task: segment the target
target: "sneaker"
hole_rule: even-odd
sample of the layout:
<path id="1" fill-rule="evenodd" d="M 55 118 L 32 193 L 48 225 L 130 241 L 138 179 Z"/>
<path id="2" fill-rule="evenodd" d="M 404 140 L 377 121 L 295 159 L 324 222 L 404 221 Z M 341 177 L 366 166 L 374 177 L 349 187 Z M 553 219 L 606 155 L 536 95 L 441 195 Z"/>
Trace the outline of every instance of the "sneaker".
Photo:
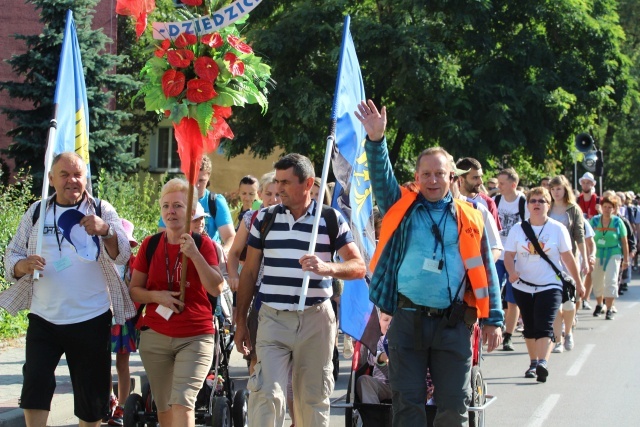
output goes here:
<path id="1" fill-rule="evenodd" d="M 606 320 L 614 320 L 614 314 L 611 309 L 606 311 L 606 317 L 605 315 Z"/>
<path id="2" fill-rule="evenodd" d="M 530 366 L 525 373 L 524 377 L 527 378 L 535 378 L 536 376 L 536 366 Z"/>
<path id="3" fill-rule="evenodd" d="M 516 331 L 518 332 L 522 332 L 524 331 L 524 327 L 523 323 L 522 318 L 519 318 L 517 324 Z"/>
<path id="4" fill-rule="evenodd" d="M 593 313 L 593 316 L 596 317 L 600 317 L 602 313 L 603 309 L 602 305 L 596 305 L 596 307 Z"/>
<path id="5" fill-rule="evenodd" d="M 587 310 L 591 310 L 592 308 L 588 301 L 584 300 L 582 302 L 582 309 Z"/>
<path id="6" fill-rule="evenodd" d="M 554 353 L 562 353 L 564 350 L 563 345 L 561 342 L 557 342 L 554 347 L 552 351 Z"/>
<path id="7" fill-rule="evenodd" d="M 108 424 L 111 426 L 123 426 L 123 419 L 124 411 L 123 407 L 118 405 L 113 412 L 113 413 L 109 419 Z"/>
<path id="8" fill-rule="evenodd" d="M 542 383 L 546 382 L 549 373 L 547 368 L 545 364 L 538 364 L 536 368 L 537 380 L 537 381 Z"/>
<path id="9" fill-rule="evenodd" d="M 503 351 L 513 351 L 515 350 L 512 344 L 512 340 L 511 335 L 509 335 L 503 339 Z"/>
<path id="10" fill-rule="evenodd" d="M 615 306 L 612 306 L 610 311 L 613 313 L 617 313 L 618 312 Z"/>
<path id="11" fill-rule="evenodd" d="M 570 334 L 565 337 L 564 347 L 567 351 L 571 351 L 574 347 L 574 343 L 573 334 Z"/>
<path id="12" fill-rule="evenodd" d="M 110 398 L 109 405 L 109 409 L 108 413 L 104 415 L 102 421 L 104 422 L 108 422 L 115 410 L 118 405 L 118 400 L 115 394 L 111 393 Z"/>

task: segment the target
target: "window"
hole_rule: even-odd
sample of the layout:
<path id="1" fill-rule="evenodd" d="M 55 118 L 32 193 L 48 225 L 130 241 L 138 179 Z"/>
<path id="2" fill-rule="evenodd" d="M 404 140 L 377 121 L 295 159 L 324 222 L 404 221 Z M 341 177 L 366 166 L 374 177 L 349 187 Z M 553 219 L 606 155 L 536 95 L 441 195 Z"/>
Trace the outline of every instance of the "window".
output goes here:
<path id="1" fill-rule="evenodd" d="M 159 127 L 156 132 L 151 141 L 151 171 L 174 172 L 180 172 L 180 161 L 177 150 L 177 142 L 174 136 L 174 131 L 173 127 Z"/>

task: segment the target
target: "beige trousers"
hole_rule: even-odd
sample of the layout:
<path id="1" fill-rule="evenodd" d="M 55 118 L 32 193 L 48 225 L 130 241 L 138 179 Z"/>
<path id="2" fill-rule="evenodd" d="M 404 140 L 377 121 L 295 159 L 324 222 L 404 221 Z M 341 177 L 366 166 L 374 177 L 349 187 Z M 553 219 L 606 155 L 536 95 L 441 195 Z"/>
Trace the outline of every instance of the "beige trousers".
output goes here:
<path id="1" fill-rule="evenodd" d="M 261 427 L 283 427 L 285 422 L 286 393 L 289 365 L 293 370 L 293 380 L 294 408 L 296 427 L 320 427 L 329 425 L 330 404 L 329 399 L 334 387 L 332 357 L 336 331 L 336 319 L 329 300 L 308 308 L 304 312 L 280 311 L 263 304 L 259 312 L 256 348 L 258 362 L 248 384 L 251 395 L 249 401 L 249 418 L 250 426 Z"/>

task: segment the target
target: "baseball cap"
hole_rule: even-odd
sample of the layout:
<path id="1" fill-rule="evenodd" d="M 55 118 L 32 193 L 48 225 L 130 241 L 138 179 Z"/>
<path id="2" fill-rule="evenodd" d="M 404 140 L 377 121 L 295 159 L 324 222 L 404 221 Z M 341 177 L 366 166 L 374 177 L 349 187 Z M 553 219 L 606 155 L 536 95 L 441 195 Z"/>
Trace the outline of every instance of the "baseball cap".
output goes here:
<path id="1" fill-rule="evenodd" d="M 80 225 L 80 221 L 86 216 L 76 209 L 70 209 L 62 213 L 58 221 L 58 225 L 61 230 L 64 237 L 75 249 L 78 256 L 82 261 L 89 262 L 97 261 L 100 251 L 100 245 L 98 236 L 90 236 L 86 231 L 84 227 Z"/>

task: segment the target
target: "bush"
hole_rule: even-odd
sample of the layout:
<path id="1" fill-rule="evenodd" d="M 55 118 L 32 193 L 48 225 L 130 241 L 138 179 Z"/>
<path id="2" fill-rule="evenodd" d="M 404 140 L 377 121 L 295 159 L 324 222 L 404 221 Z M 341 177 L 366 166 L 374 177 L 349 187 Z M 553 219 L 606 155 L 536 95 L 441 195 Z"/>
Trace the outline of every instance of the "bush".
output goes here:
<path id="1" fill-rule="evenodd" d="M 32 182 L 30 175 L 20 171 L 16 177 L 16 183 L 11 185 L 4 186 L 0 186 L 0 226 L 0 291 L 5 290 L 10 285 L 4 278 L 4 255 L 6 247 L 17 230 L 21 217 L 33 201 L 31 192 Z M 0 309 L 0 339 L 14 338 L 24 334 L 26 330 L 28 310 L 25 310 L 14 316 L 9 315 L 4 309 Z"/>
<path id="2" fill-rule="evenodd" d="M 149 174 L 144 175 L 118 176 L 102 171 L 100 180 L 95 187 L 94 194 L 112 204 L 120 216 L 129 220 L 135 225 L 134 236 L 140 243 L 146 236 L 157 233 L 157 226 L 160 215 L 158 200 L 163 180 L 154 181 Z M 25 173 L 20 173 L 16 178 L 16 184 L 4 186 L 0 185 L 0 248 L 0 291 L 6 289 L 10 285 L 4 278 L 4 255 L 6 248 L 17 229 L 22 216 L 33 201 L 31 193 L 32 182 L 31 176 Z M 0 309 L 0 340 L 18 337 L 26 333 L 28 310 L 24 310 L 16 316 L 11 316 L 4 309 Z"/>

